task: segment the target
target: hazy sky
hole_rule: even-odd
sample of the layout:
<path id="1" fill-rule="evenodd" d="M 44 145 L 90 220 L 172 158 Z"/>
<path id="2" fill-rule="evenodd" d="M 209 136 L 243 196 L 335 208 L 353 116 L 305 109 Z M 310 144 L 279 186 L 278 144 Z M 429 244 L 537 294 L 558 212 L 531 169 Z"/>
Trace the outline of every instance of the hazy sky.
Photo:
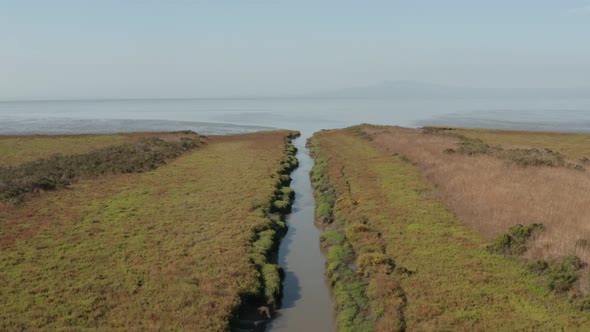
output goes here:
<path id="1" fill-rule="evenodd" d="M 187 97 L 285 94 L 370 84 L 386 80 L 415 80 L 479 87 L 590 87 L 590 0 L 470 0 L 456 1 L 332 0 L 204 1 L 74 0 L 0 1 L 0 99 L 32 99 L 124 97 Z"/>

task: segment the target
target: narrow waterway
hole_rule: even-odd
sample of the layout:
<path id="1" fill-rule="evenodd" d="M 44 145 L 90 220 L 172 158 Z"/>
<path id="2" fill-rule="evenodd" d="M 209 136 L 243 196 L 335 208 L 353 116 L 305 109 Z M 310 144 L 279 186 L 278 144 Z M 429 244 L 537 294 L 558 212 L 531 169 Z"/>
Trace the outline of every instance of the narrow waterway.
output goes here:
<path id="1" fill-rule="evenodd" d="M 301 137 L 293 141 L 298 150 L 296 157 L 299 161 L 299 166 L 292 174 L 292 181 L 291 186 L 296 194 L 292 212 L 287 219 L 288 231 L 279 248 L 279 264 L 285 270 L 284 289 L 282 306 L 273 320 L 268 324 L 267 331 L 303 331 L 307 332 L 318 331 L 327 332 L 335 330 L 333 320 L 333 308 L 328 286 L 324 277 L 325 259 L 320 250 L 319 232 L 314 223 L 314 212 L 315 204 L 309 175 L 313 162 L 305 145 L 305 138 Z"/>

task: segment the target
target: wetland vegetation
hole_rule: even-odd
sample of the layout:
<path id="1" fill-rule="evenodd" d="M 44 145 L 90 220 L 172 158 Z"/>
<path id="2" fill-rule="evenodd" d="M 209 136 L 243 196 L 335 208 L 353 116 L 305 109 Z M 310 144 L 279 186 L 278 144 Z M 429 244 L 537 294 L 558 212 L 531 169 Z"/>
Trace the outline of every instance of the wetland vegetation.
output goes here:
<path id="1" fill-rule="evenodd" d="M 0 201 L 0 329 L 165 329 L 219 331 L 235 326 L 260 324 L 278 303 L 281 290 L 281 273 L 273 258 L 278 239 L 285 230 L 284 216 L 294 195 L 288 188 L 290 171 L 297 165 L 290 139 L 299 133 L 288 131 L 274 131 L 232 136 L 203 137 L 190 133 L 57 137 L 5 137 L 0 139 L 3 155 L 9 155 L 3 166 L 15 170 L 41 164 L 52 170 L 56 160 L 68 165 L 85 165 L 87 161 L 99 168 L 99 172 L 82 172 L 66 178 L 75 180 L 49 191 L 40 191 L 17 204 L 10 200 Z M 149 160 L 146 167 L 109 171 L 102 171 L 104 165 L 137 165 L 145 162 Z M 32 148 L 38 148 L 44 161 L 34 161 L 32 153 L 21 153 L 19 146 L 28 144 Z M 122 150 L 124 155 L 107 161 L 106 156 Z M 266 308 L 255 317 L 251 315 L 253 306 Z"/>
<path id="2" fill-rule="evenodd" d="M 204 137 L 192 132 L 97 135 L 0 137 L 0 249 L 0 329 L 149 329 L 262 331 L 281 303 L 283 271 L 277 263 L 278 243 L 287 230 L 285 220 L 295 197 L 290 174 L 299 165 L 291 139 L 299 134 L 291 131 L 274 131 L 240 135 Z M 310 177 L 315 192 L 315 223 L 324 230 L 319 240 L 326 253 L 326 278 L 333 291 L 337 328 L 343 331 L 560 329 L 583 330 L 590 322 L 589 272 L 590 254 L 590 231 L 585 222 L 590 214 L 587 135 L 436 127 L 418 129 L 362 125 L 349 128 L 316 132 L 307 142 L 315 161 Z"/>
<path id="3" fill-rule="evenodd" d="M 410 129 L 395 127 L 363 125 L 344 129 L 317 132 L 309 142 L 317 163 L 311 174 L 317 202 L 316 221 L 326 229 L 321 241 L 328 252 L 327 278 L 333 286 L 338 326 L 341 331 L 447 330 L 502 330 L 511 329 L 582 330 L 590 324 L 586 293 L 588 275 L 586 250 L 588 203 L 587 189 L 590 179 L 584 169 L 586 135 L 513 132 L 440 128 Z"/>

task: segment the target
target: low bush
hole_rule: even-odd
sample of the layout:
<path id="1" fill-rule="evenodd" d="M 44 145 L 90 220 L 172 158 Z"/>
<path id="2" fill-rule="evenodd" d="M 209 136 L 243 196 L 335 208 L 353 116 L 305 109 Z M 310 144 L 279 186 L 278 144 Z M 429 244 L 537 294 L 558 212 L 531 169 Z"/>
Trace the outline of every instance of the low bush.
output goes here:
<path id="1" fill-rule="evenodd" d="M 504 159 L 511 161 L 521 166 L 549 166 L 553 167 L 564 166 L 566 165 L 564 156 L 557 152 L 547 149 L 502 149 L 497 151 L 498 157 Z"/>
<path id="2" fill-rule="evenodd" d="M 290 185 L 292 179 L 291 178 L 289 174 L 279 174 L 278 177 L 277 186 L 284 186 L 286 187 Z"/>
<path id="3" fill-rule="evenodd" d="M 422 132 L 425 134 L 451 136 L 459 139 L 459 149 L 446 148 L 443 153 L 450 154 L 457 152 L 468 155 L 485 154 L 492 155 L 498 158 L 509 161 L 521 166 L 539 166 L 562 167 L 567 167 L 578 170 L 585 170 L 581 165 L 566 163 L 564 156 L 558 152 L 548 149 L 526 148 L 505 149 L 500 146 L 492 146 L 477 138 L 469 138 L 462 135 L 454 133 L 452 128 L 425 127 Z"/>
<path id="4" fill-rule="evenodd" d="M 276 246 L 275 237 L 276 231 L 269 229 L 259 232 L 256 239 L 252 244 L 252 246 L 250 250 L 249 257 L 254 264 L 261 267 L 265 265 L 269 254 Z"/>
<path id="5" fill-rule="evenodd" d="M 571 255 L 563 257 L 560 262 L 547 270 L 547 284 L 550 289 L 557 292 L 568 292 L 579 278 L 579 271 L 583 265 L 581 260 L 576 256 Z"/>
<path id="6" fill-rule="evenodd" d="M 357 273 L 358 273 L 366 277 L 373 275 L 378 272 L 382 272 L 386 274 L 391 274 L 395 268 L 395 264 L 393 260 L 385 255 L 380 253 L 367 253 L 359 255 L 356 261 L 356 264 L 358 268 Z"/>
<path id="7" fill-rule="evenodd" d="M 520 224 L 510 227 L 508 233 L 502 234 L 487 247 L 488 251 L 492 253 L 507 255 L 519 255 L 524 253 L 527 249 L 527 242 L 539 232 L 543 230 L 543 225 L 534 223 L 529 225 L 524 226 Z"/>
<path id="8" fill-rule="evenodd" d="M 450 127 L 431 127 L 427 126 L 422 128 L 422 129 L 423 134 L 435 135 L 450 136 L 458 136 L 456 135 L 458 134 L 454 133 L 455 129 Z"/>
<path id="9" fill-rule="evenodd" d="M 264 295 L 267 303 L 273 310 L 278 308 L 280 302 L 281 294 L 281 274 L 280 267 L 275 264 L 265 264 L 262 269 L 262 276 L 264 283 Z"/>
<path id="10" fill-rule="evenodd" d="M 0 167 L 0 199 L 19 199 L 25 194 L 41 190 L 53 190 L 67 186 L 78 177 L 85 176 L 94 176 L 108 174 L 132 173 L 149 171 L 163 165 L 169 160 L 179 156 L 186 151 L 194 149 L 199 146 L 199 136 L 193 133 L 190 137 L 184 137 L 177 141 L 165 141 L 155 137 L 143 139 L 139 141 L 105 148 L 82 154 L 65 156 L 58 154 L 49 158 L 25 163 L 15 167 Z"/>
<path id="11" fill-rule="evenodd" d="M 272 204 L 271 212 L 286 214 L 290 212 L 291 210 L 291 202 L 287 200 L 275 200 Z"/>
<path id="12" fill-rule="evenodd" d="M 280 187 L 282 188 L 278 189 L 278 194 L 285 198 L 292 200 L 295 198 L 295 193 L 293 189 L 289 187 Z"/>
<path id="13" fill-rule="evenodd" d="M 579 257 L 573 255 L 569 255 L 551 263 L 550 263 L 542 259 L 536 260 L 528 263 L 527 266 L 530 271 L 540 275 L 545 282 L 547 287 L 551 290 L 560 293 L 569 291 L 573 286 L 579 277 L 579 270 L 583 267 L 583 263 Z"/>
<path id="14" fill-rule="evenodd" d="M 530 262 L 527 264 L 527 268 L 532 272 L 540 274 L 546 271 L 549 267 L 549 266 L 548 262 L 542 259 L 538 259 Z"/>
<path id="15" fill-rule="evenodd" d="M 483 142 L 482 140 L 478 139 L 463 138 L 459 145 L 458 152 L 469 155 L 482 154 L 489 154 L 498 149 Z"/>
<path id="16" fill-rule="evenodd" d="M 354 254 L 351 248 L 347 245 L 337 245 L 332 247 L 331 247 L 328 254 L 328 261 L 333 262 L 343 263 L 347 263 L 354 258 Z"/>
<path id="17" fill-rule="evenodd" d="M 336 231 L 324 231 L 320 236 L 320 241 L 323 247 L 339 246 L 343 244 L 345 241 L 345 237 L 343 233 Z"/>
<path id="18" fill-rule="evenodd" d="M 333 209 L 331 204 L 325 200 L 323 201 L 318 203 L 315 213 L 317 222 L 321 223 L 322 224 L 326 224 L 331 222 L 333 217 L 332 218 Z"/>

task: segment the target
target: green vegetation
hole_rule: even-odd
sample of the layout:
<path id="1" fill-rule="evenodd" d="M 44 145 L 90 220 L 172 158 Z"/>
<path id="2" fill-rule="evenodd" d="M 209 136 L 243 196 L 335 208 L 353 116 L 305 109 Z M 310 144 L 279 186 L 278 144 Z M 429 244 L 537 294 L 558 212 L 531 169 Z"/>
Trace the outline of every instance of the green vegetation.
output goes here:
<path id="1" fill-rule="evenodd" d="M 365 320 L 362 312 L 368 308 L 369 303 L 365 295 L 367 284 L 354 271 L 355 254 L 347 240 L 343 231 L 335 229 L 322 232 L 320 239 L 322 246 L 328 250 L 326 275 L 333 290 L 337 313 L 337 325 L 341 331 L 370 331 L 371 327 Z M 336 199 L 335 189 L 328 177 L 326 170 L 328 164 L 323 155 L 320 146 L 311 138 L 308 144 L 315 162 L 310 174 L 316 201 L 316 209 L 315 216 L 317 224 L 326 227 L 334 220 L 333 210 Z"/>
<path id="2" fill-rule="evenodd" d="M 14 167 L 0 167 L 0 199 L 22 198 L 25 194 L 40 190 L 52 190 L 68 186 L 74 180 L 82 176 L 96 176 L 100 175 L 142 172 L 153 170 L 185 152 L 194 149 L 200 145 L 200 138 L 196 133 L 187 132 L 174 141 L 165 141 L 157 137 L 145 138 L 138 141 L 103 148 L 86 153 L 66 156 L 58 154 L 52 156 L 47 159 L 41 159 L 24 163 Z"/>
<path id="3" fill-rule="evenodd" d="M 587 302 L 570 303 L 566 297 L 558 294 L 572 279 L 573 264 L 559 265 L 540 269 L 548 275 L 547 287 L 541 284 L 539 276 L 513 258 L 488 252 L 486 241 L 478 234 L 466 226 L 433 195 L 414 164 L 405 162 L 390 152 L 378 149 L 374 144 L 383 144 L 382 138 L 373 134 L 359 135 L 359 127 L 342 130 L 323 131 L 315 134 L 311 141 L 313 154 L 318 164 L 311 175 L 318 198 L 328 192 L 330 199 L 316 201 L 318 206 L 327 201 L 332 211 L 333 223 L 325 226 L 330 230 L 321 237 L 323 245 L 329 249 L 327 275 L 334 289 L 339 329 L 344 331 L 447 330 L 527 330 L 532 329 L 555 330 L 584 330 L 590 322 L 590 314 L 578 311 Z M 528 239 L 540 229 L 539 225 L 517 226 L 509 230 L 511 252 L 520 252 Z"/>
<path id="4" fill-rule="evenodd" d="M 271 308 L 277 308 L 281 297 L 282 288 L 281 281 L 282 281 L 281 274 L 281 270 L 279 266 L 275 264 L 265 264 L 262 269 L 262 273 L 264 281 L 264 293 L 266 301 Z"/>
<path id="5" fill-rule="evenodd" d="M 125 143 L 135 139 L 139 135 L 135 134 L 116 134 L 114 135 L 76 135 L 66 136 L 62 135 L 50 136 L 0 136 L 0 151 L 9 151 L 12 153 L 0 155 L 0 167 L 16 166 L 22 163 L 48 158 L 55 154 L 60 153 L 65 155 L 86 153 L 95 150 Z"/>
<path id="6" fill-rule="evenodd" d="M 501 235 L 487 247 L 488 251 L 499 254 L 508 255 L 522 255 L 527 249 L 527 242 L 538 233 L 543 230 L 543 224 L 532 224 L 525 226 L 519 224 L 510 228 L 508 233 Z"/>
<path id="7" fill-rule="evenodd" d="M 0 151 L 10 151 L 10 153 L 0 155 L 0 167 L 17 166 L 23 163 L 49 158 L 56 154 L 70 155 L 83 154 L 96 150 L 116 145 L 132 142 L 146 138 L 156 137 L 167 141 L 176 140 L 182 136 L 186 136 L 187 132 L 172 132 L 148 133 L 126 133 L 101 135 L 97 134 L 65 135 L 43 135 L 21 136 L 4 136 L 0 135 Z"/>
<path id="8" fill-rule="evenodd" d="M 371 327 L 366 321 L 364 315 L 370 304 L 366 296 L 367 283 L 360 279 L 350 266 L 354 260 L 354 255 L 351 248 L 347 242 L 340 245 L 334 245 L 329 247 L 329 253 L 327 259 L 327 263 L 328 267 L 326 272 L 328 280 L 333 289 L 334 298 L 336 303 L 337 317 L 337 322 L 338 326 L 341 331 L 370 331 Z"/>
<path id="9" fill-rule="evenodd" d="M 81 178 L 64 190 L 45 193 L 17 205 L 0 203 L 0 330 L 81 330 L 152 330 L 156 329 L 214 331 L 228 330 L 231 319 L 242 320 L 241 312 L 251 304 L 275 306 L 280 290 L 280 269 L 272 260 L 272 251 L 285 227 L 280 215 L 268 214 L 277 191 L 291 197 L 290 191 L 282 187 L 289 177 L 281 164 L 288 155 L 291 132 L 275 131 L 233 136 L 210 137 L 201 148 L 188 152 L 152 171 L 141 173 L 108 174 L 91 178 Z M 260 319 L 267 317 L 261 312 Z"/>
<path id="10" fill-rule="evenodd" d="M 316 222 L 322 226 L 329 229 L 319 237 L 323 247 L 328 249 L 327 264 L 327 278 L 333 290 L 337 313 L 337 324 L 340 331 L 370 331 L 374 328 L 372 322 L 387 311 L 382 307 L 372 309 L 370 296 L 387 296 L 391 305 L 388 312 L 398 316 L 397 320 L 392 326 L 396 329 L 402 329 L 406 326 L 403 317 L 403 299 L 404 294 L 399 287 L 394 287 L 395 293 L 383 293 L 383 289 L 373 283 L 367 282 L 366 277 L 370 275 L 380 277 L 382 273 L 391 273 L 395 267 L 394 261 L 383 254 L 384 247 L 379 234 L 367 226 L 367 216 L 360 214 L 346 215 L 347 209 L 335 209 L 336 205 L 344 205 L 357 206 L 362 200 L 352 197 L 350 183 L 344 176 L 344 166 L 336 176 L 330 176 L 327 172 L 328 165 L 320 146 L 314 139 L 310 139 L 309 145 L 316 162 L 311 173 L 311 178 L 316 200 Z M 335 185 L 337 181 L 342 181 L 343 189 L 341 194 Z M 361 242 L 363 246 L 352 246 L 355 241 Z M 345 220 L 358 220 L 347 225 Z M 361 139 L 370 140 L 364 135 L 359 135 Z M 333 212 L 339 213 L 336 217 Z M 330 224 L 335 220 L 336 224 Z"/>
<path id="11" fill-rule="evenodd" d="M 577 280 L 579 276 L 578 273 L 582 266 L 582 262 L 578 257 L 574 256 L 567 256 L 563 258 L 562 257 L 561 261 L 554 266 L 547 269 L 548 280 L 548 284 L 549 288 L 557 292 L 565 292 L 571 289 L 573 285 Z"/>
<path id="12" fill-rule="evenodd" d="M 558 293 L 562 293 L 570 291 L 575 283 L 579 279 L 581 267 L 583 267 L 583 263 L 577 256 L 569 255 L 561 258 L 550 263 L 541 259 L 529 262 L 527 266 L 529 270 L 539 275 L 548 288 Z M 579 294 L 573 294 L 573 302 L 579 306 L 585 307 L 584 301 L 588 298 L 576 299 L 575 297 Z"/>
<path id="13" fill-rule="evenodd" d="M 322 225 L 330 224 L 333 220 L 333 206 L 335 202 L 335 193 L 330 181 L 326 174 L 325 169 L 327 165 L 327 161 L 322 158 L 319 153 L 319 146 L 312 144 L 311 140 L 307 142 L 311 152 L 315 159 L 315 162 L 310 174 L 312 184 L 314 188 L 314 195 L 316 203 L 315 216 L 316 222 Z"/>

